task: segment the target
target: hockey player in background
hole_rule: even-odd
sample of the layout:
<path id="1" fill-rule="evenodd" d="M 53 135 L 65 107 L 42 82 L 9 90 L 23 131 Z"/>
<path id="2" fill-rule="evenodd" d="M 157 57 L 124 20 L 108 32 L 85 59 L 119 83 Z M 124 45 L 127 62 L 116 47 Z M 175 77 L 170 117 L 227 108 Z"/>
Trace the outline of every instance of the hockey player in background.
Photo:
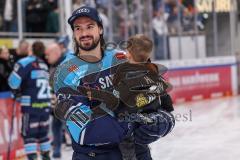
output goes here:
<path id="1" fill-rule="evenodd" d="M 72 160 L 89 160 L 93 159 L 98 160 L 122 160 L 123 158 L 119 149 L 119 143 L 130 133 L 135 132 L 135 146 L 136 158 L 139 160 L 151 160 L 150 150 L 147 145 L 157 140 L 162 136 L 167 134 L 174 125 L 174 121 L 165 121 L 166 119 L 170 120 L 174 117 L 172 115 L 164 111 L 159 112 L 154 124 L 150 125 L 141 125 L 133 131 L 131 125 L 127 122 L 119 122 L 112 111 L 117 108 L 106 105 L 101 102 L 101 98 L 98 99 L 92 98 L 91 92 L 84 92 L 86 88 L 93 88 L 101 93 L 96 95 L 100 96 L 103 95 L 108 95 L 109 102 L 111 103 L 116 100 L 112 94 L 113 88 L 111 80 L 112 75 L 111 75 L 118 65 L 126 61 L 125 55 L 115 50 L 104 50 L 103 27 L 102 22 L 96 9 L 84 6 L 71 13 L 73 15 L 67 20 L 73 31 L 73 37 L 75 45 L 75 56 L 64 62 L 59 66 L 54 74 L 54 89 L 58 98 L 58 103 L 55 112 L 57 117 L 63 120 L 69 133 L 71 136 L 73 141 L 72 146 L 74 151 Z M 83 94 L 77 94 L 80 89 Z"/>
<path id="2" fill-rule="evenodd" d="M 9 77 L 8 82 L 15 95 L 20 97 L 21 110 L 22 114 L 22 125 L 21 134 L 23 138 L 24 142 L 24 146 L 26 155 L 29 160 L 37 160 L 38 147 L 40 149 L 40 153 L 43 160 L 49 160 L 50 158 L 49 154 L 50 150 L 50 143 L 48 135 L 49 129 L 50 98 L 50 93 L 49 78 L 48 67 L 43 60 L 38 57 L 43 57 L 45 48 L 42 42 L 37 41 L 32 44 L 32 54 L 28 56 L 17 61 L 12 72 Z"/>

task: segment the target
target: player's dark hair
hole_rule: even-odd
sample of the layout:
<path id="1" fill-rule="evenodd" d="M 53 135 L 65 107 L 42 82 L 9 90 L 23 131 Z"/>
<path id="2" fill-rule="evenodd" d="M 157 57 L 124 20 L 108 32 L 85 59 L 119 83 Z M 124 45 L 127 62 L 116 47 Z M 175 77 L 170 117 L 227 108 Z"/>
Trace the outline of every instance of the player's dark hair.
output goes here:
<path id="1" fill-rule="evenodd" d="M 40 58 L 43 58 L 44 57 L 45 47 L 43 43 L 44 42 L 39 41 L 35 41 L 32 45 L 32 48 L 33 54 Z"/>

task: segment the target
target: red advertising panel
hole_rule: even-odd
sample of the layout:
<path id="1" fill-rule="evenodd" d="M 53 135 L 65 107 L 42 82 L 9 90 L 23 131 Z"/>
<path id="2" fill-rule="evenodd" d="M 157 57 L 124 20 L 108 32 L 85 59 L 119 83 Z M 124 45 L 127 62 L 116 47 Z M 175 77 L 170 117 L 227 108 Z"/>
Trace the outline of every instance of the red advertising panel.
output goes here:
<path id="1" fill-rule="evenodd" d="M 3 93 L 1 93 L 0 100 L 0 160 L 7 160 L 7 154 L 9 149 L 10 151 L 10 160 L 15 160 L 24 159 L 23 141 L 22 140 L 20 133 L 21 122 L 20 107 L 19 103 L 14 103 L 13 99 L 12 99 L 8 97 L 2 97 Z M 13 124 L 11 121 L 12 121 L 12 116 L 14 116 L 13 120 Z"/>
<path id="2" fill-rule="evenodd" d="M 190 68 L 180 69 L 169 70 L 166 75 L 167 80 L 173 85 L 173 89 L 170 93 L 175 103 L 180 102 L 210 98 L 228 95 L 232 95 L 233 93 L 233 89 L 232 78 L 233 78 L 231 70 L 232 70 L 232 65 L 224 65 L 220 66 L 197 67 Z"/>

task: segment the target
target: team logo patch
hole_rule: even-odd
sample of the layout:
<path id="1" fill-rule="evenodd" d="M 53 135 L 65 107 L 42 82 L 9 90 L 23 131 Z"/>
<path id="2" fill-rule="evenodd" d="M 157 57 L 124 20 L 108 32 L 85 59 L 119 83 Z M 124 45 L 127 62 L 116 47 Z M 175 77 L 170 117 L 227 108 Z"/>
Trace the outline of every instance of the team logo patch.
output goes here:
<path id="1" fill-rule="evenodd" d="M 83 13 L 89 13 L 90 11 L 90 10 L 86 8 L 82 8 L 78 10 L 77 11 L 76 13 L 78 14 Z"/>
<path id="2" fill-rule="evenodd" d="M 73 65 L 69 67 L 68 70 L 69 72 L 73 72 L 77 70 L 78 68 L 78 66 L 74 65 Z"/>
<path id="3" fill-rule="evenodd" d="M 142 94 L 138 94 L 135 99 L 136 101 L 136 106 L 139 107 L 139 108 L 144 106 L 148 104 L 148 99 Z"/>
<path id="4" fill-rule="evenodd" d="M 116 52 L 115 57 L 120 60 L 121 59 L 126 59 L 126 55 L 123 53 L 117 53 Z"/>

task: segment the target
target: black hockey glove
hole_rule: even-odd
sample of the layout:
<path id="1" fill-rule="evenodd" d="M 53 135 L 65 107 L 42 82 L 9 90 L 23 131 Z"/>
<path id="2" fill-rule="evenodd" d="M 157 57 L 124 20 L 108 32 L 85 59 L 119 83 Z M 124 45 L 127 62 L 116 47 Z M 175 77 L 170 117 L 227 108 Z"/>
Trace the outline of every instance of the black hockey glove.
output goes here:
<path id="1" fill-rule="evenodd" d="M 115 90 L 113 93 L 120 98 L 121 101 L 127 106 L 129 110 L 134 111 L 136 112 L 140 110 L 144 107 L 151 103 L 155 100 L 159 98 L 159 96 L 165 94 L 170 87 L 171 85 L 167 82 L 159 75 L 158 68 L 155 64 L 151 63 L 132 64 L 128 63 L 124 63 L 119 66 L 113 79 L 113 85 Z"/>
<path id="2" fill-rule="evenodd" d="M 171 132 L 171 131 L 175 125 L 175 120 L 172 114 L 162 110 L 157 111 L 159 112 L 153 113 L 147 116 L 155 122 L 151 124 L 140 125 L 134 132 L 135 142 L 139 144 L 149 144 L 155 141 Z"/>
<path id="3" fill-rule="evenodd" d="M 160 101 L 161 103 L 160 108 L 168 112 L 172 112 L 174 110 L 173 105 L 172 99 L 169 94 L 166 93 L 166 94 L 160 96 Z"/>

